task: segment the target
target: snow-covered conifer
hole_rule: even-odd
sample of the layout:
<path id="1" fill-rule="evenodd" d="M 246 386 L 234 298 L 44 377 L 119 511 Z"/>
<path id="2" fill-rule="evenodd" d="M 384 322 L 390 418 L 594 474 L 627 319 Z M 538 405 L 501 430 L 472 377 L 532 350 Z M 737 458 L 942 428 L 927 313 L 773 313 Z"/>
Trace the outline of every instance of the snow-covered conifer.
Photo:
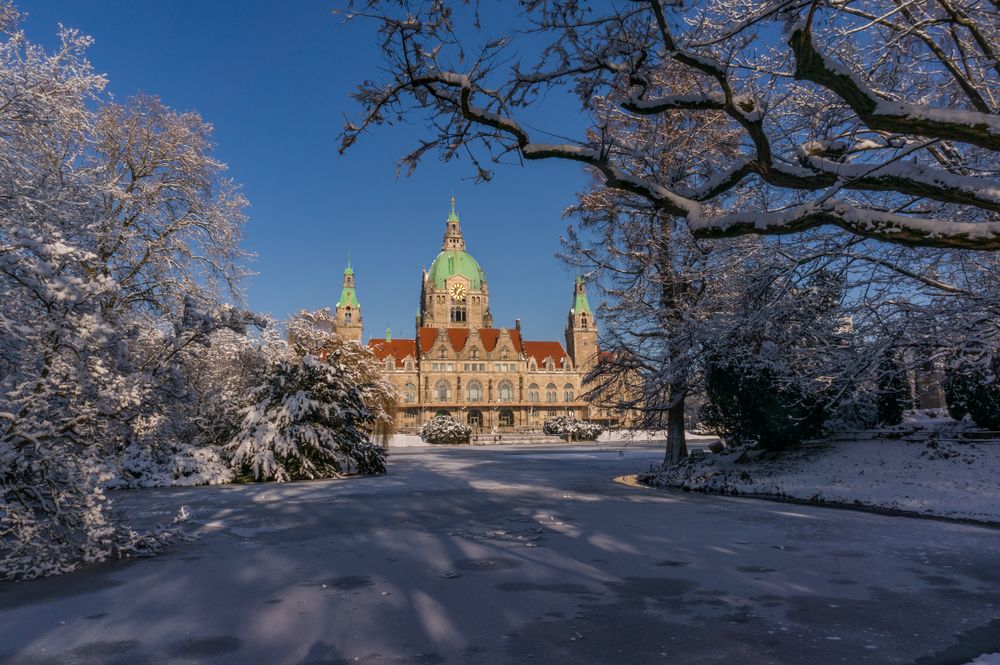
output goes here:
<path id="1" fill-rule="evenodd" d="M 264 383 L 253 391 L 251 405 L 245 409 L 242 426 L 236 436 L 225 446 L 233 467 L 241 477 L 251 480 L 273 480 L 282 481 L 327 478 L 355 472 L 371 474 L 385 472 L 385 451 L 369 441 L 375 417 L 365 404 L 361 387 L 351 379 L 349 370 L 338 355 L 332 354 L 323 359 L 308 354 L 299 359 L 283 358 L 271 368 Z"/>

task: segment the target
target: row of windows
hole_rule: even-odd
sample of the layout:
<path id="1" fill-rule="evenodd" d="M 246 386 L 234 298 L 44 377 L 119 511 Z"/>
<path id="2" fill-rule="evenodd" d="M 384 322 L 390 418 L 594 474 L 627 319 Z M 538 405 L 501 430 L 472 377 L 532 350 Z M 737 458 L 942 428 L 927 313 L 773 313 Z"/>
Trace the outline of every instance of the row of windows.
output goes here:
<path id="1" fill-rule="evenodd" d="M 468 410 L 467 417 L 467 421 L 470 426 L 477 427 L 482 427 L 484 423 L 483 413 L 477 409 Z M 507 427 L 513 426 L 514 418 L 513 412 L 508 409 L 504 409 L 500 411 L 498 420 L 500 425 Z M 418 409 L 406 409 L 404 412 L 404 418 L 408 420 L 416 420 L 418 413 Z M 548 417 L 553 417 L 559 415 L 559 411 L 553 410 L 549 410 L 544 413 Z M 451 415 L 446 411 L 441 411 L 436 415 Z"/>
<path id="2" fill-rule="evenodd" d="M 438 402 L 450 401 L 452 397 L 452 391 L 450 382 L 442 378 L 434 384 L 434 395 Z M 465 396 L 468 401 L 481 401 L 486 397 L 481 382 L 474 380 L 466 383 Z M 508 402 L 513 400 L 513 384 L 506 380 L 500 382 L 497 387 L 498 398 L 502 402 Z M 403 390 L 403 403 L 415 403 L 417 394 L 416 386 L 412 383 L 406 383 Z M 550 382 L 545 388 L 545 401 L 551 403 L 556 402 L 558 391 L 556 384 Z M 528 402 L 539 402 L 540 390 L 538 384 L 533 383 L 528 386 Z M 563 401 L 570 402 L 575 399 L 574 386 L 567 382 L 563 387 Z"/>

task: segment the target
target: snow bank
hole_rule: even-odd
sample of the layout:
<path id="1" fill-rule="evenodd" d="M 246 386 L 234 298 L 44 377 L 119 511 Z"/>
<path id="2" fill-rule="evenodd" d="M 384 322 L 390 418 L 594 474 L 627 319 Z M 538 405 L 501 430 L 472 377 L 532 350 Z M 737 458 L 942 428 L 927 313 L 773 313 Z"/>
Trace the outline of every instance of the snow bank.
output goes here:
<path id="1" fill-rule="evenodd" d="M 420 435 L 393 434 L 389 439 L 388 445 L 389 449 L 408 447 L 425 447 L 429 445 L 421 439 Z"/>
<path id="2" fill-rule="evenodd" d="M 1000 522 L 1000 441 L 953 442 L 931 439 L 921 442 L 861 440 L 811 445 L 773 459 L 756 459 L 764 453 L 758 451 L 728 450 L 718 455 L 704 454 L 693 458 L 681 466 L 644 475 L 641 479 L 653 485 L 724 494 L 753 494 L 908 511 L 938 516 Z"/>
<path id="3" fill-rule="evenodd" d="M 985 654 L 978 657 L 966 665 L 1000 665 L 1000 652 L 997 653 Z"/>

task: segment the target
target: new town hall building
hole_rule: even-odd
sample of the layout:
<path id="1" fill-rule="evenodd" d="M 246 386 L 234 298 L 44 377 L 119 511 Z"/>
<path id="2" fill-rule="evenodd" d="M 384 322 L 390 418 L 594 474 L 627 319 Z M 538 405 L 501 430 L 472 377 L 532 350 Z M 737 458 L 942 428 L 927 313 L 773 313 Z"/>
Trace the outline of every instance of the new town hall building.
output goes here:
<path id="1" fill-rule="evenodd" d="M 399 395 L 398 430 L 411 432 L 437 414 L 448 414 L 473 427 L 476 431 L 540 429 L 546 417 L 562 415 L 614 424 L 614 418 L 598 410 L 582 399 L 582 379 L 598 359 L 597 328 L 582 279 L 576 280 L 565 332 L 565 347 L 561 341 L 533 341 L 522 338 L 520 319 L 511 327 L 495 327 L 489 304 L 489 289 L 483 269 L 466 249 L 453 199 L 441 250 L 429 269 L 423 271 L 414 339 L 396 339 L 387 330 L 385 339 L 371 339 L 368 343 Z M 361 310 L 355 289 L 353 270 L 349 266 L 344 275 L 343 291 L 336 307 L 336 330 L 341 335 L 361 342 Z"/>

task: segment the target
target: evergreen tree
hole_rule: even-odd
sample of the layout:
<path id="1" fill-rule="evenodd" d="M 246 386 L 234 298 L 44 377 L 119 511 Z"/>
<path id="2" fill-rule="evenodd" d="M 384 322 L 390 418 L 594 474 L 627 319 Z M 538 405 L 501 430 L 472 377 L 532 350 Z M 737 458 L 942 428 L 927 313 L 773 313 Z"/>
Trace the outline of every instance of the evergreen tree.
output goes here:
<path id="1" fill-rule="evenodd" d="M 372 474 L 385 472 L 385 451 L 369 441 L 375 417 L 365 404 L 361 387 L 351 380 L 339 357 L 329 356 L 324 360 L 308 355 L 299 360 L 285 359 L 276 362 L 265 382 L 253 392 L 254 404 L 246 409 L 240 431 L 226 447 L 234 468 L 244 479 L 281 481 L 326 478 L 354 472 Z"/>

